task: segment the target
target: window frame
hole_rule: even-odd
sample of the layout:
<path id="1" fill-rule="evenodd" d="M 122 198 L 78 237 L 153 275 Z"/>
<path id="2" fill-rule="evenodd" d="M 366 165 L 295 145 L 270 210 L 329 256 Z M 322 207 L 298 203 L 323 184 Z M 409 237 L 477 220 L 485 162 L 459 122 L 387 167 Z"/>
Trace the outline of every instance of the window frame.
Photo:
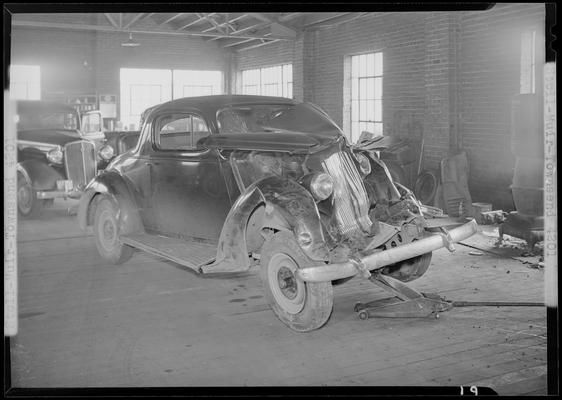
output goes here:
<path id="1" fill-rule="evenodd" d="M 278 97 L 293 99 L 293 62 L 285 63 L 241 70 L 241 94 Z M 258 79 L 252 79 L 250 84 L 245 84 L 244 75 L 251 72 L 256 73 Z M 268 73 L 270 72 L 265 70 L 271 70 L 272 73 L 275 72 L 280 80 L 273 82 L 268 77 L 264 78 L 264 72 Z M 265 87 L 275 86 L 278 93 L 280 90 L 281 94 L 273 95 L 265 94 Z M 257 88 L 256 93 L 247 93 L 246 88 Z M 290 67 L 290 73 L 287 71 Z M 277 71 L 274 69 L 280 69 Z"/>
<path id="2" fill-rule="evenodd" d="M 383 103 L 384 97 L 384 52 L 379 50 L 347 55 L 348 66 L 343 69 L 347 71 L 348 89 L 348 109 L 346 113 L 349 119 L 349 137 L 350 141 L 357 141 L 361 136 L 362 131 L 367 129 L 361 129 L 361 124 L 373 124 L 373 134 L 381 137 L 384 133 Z M 372 119 L 367 119 L 363 120 L 361 114 L 363 102 L 365 105 L 365 111 L 367 115 L 372 114 Z M 372 70 L 369 69 L 368 56 L 373 56 L 372 66 Z M 380 70 L 377 72 L 377 58 L 380 54 Z M 369 95 L 369 90 L 368 85 L 373 85 L 372 90 L 372 99 Z M 376 128 L 377 124 L 381 126 L 379 135 L 376 134 Z M 361 57 L 365 57 L 365 66 L 360 65 L 363 61 Z M 377 91 L 377 81 L 380 81 L 380 90 Z M 354 132 L 354 126 L 357 126 L 358 132 Z M 372 103 L 372 109 L 366 105 Z M 361 86 L 362 82 L 365 85 L 363 90 Z M 380 114 L 380 119 L 377 119 L 377 114 Z M 353 118 L 357 114 L 357 120 Z M 361 96 L 364 91 L 365 97 Z M 356 62 L 356 68 L 353 67 Z M 366 70 L 362 73 L 362 69 Z"/>
<path id="3" fill-rule="evenodd" d="M 161 120 L 167 116 L 180 115 L 184 118 L 191 116 L 191 133 L 193 133 L 193 117 L 197 117 L 204 122 L 208 133 L 207 137 L 212 135 L 209 123 L 201 114 L 195 111 L 186 111 L 174 112 L 170 111 L 162 114 L 153 119 L 150 123 L 151 125 L 151 149 L 154 154 L 161 153 L 188 153 L 192 154 L 195 153 L 199 154 L 207 151 L 210 149 L 193 147 L 193 135 L 190 135 L 192 149 L 169 149 L 160 147 L 160 142 Z"/>

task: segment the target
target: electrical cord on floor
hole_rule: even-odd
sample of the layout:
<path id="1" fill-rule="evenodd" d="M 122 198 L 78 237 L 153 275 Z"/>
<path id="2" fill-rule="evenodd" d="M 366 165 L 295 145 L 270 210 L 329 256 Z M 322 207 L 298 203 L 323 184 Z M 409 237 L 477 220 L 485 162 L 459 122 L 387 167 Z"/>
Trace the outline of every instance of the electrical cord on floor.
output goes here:
<path id="1" fill-rule="evenodd" d="M 452 301 L 452 305 L 455 307 L 462 307 L 479 306 L 508 307 L 517 307 L 515 306 L 524 307 L 545 307 L 545 304 L 540 302 L 509 302 L 487 301 Z"/>

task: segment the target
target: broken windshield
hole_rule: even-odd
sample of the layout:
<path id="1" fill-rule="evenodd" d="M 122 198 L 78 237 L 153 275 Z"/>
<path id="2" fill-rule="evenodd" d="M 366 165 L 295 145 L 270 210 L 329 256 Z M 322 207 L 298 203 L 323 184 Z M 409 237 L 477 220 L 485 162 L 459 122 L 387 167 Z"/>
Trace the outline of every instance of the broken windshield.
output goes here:
<path id="1" fill-rule="evenodd" d="M 327 136 L 332 136 L 342 134 L 341 130 L 325 115 L 313 107 L 307 104 L 260 104 L 258 105 L 233 106 L 220 110 L 217 114 L 217 121 L 220 134 L 239 134 L 269 132 L 277 133 L 290 132 L 296 132 L 320 134 Z"/>

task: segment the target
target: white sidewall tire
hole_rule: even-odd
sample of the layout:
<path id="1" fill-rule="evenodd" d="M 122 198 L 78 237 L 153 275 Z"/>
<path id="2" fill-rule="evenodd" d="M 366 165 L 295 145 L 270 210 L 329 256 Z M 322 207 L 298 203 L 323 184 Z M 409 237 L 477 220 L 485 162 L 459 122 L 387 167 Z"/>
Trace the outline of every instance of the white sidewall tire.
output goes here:
<path id="1" fill-rule="evenodd" d="M 294 283 L 296 294 L 294 298 L 283 301 L 279 301 L 282 291 L 274 278 L 280 269 L 279 259 L 285 267 L 293 263 L 297 269 L 314 265 L 313 261 L 308 258 L 297 243 L 292 233 L 281 231 L 268 238 L 262 248 L 260 264 L 260 274 L 266 296 L 270 306 L 276 315 L 282 322 L 293 330 L 299 332 L 308 332 L 322 327 L 329 319 L 333 306 L 333 292 L 331 282 L 311 283 L 300 281 Z"/>

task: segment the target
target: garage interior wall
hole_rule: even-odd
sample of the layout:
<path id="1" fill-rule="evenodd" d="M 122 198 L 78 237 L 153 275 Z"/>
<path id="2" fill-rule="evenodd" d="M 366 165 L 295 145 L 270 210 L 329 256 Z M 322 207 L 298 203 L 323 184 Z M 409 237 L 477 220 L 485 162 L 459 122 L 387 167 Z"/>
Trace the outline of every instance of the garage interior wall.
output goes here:
<path id="1" fill-rule="evenodd" d="M 383 112 L 384 134 L 424 139 L 424 168 L 437 169 L 441 159 L 458 148 L 467 151 L 470 166 L 469 187 L 473 201 L 491 202 L 495 208 L 507 211 L 514 209 L 510 188 L 515 160 L 510 149 L 510 125 L 512 97 L 520 92 L 521 54 L 521 34 L 534 29 L 542 36 L 544 32 L 545 4 L 507 4 L 496 4 L 491 10 L 468 12 L 378 13 L 333 27 L 304 33 L 296 42 L 266 46 L 237 53 L 235 61 L 239 70 L 292 62 L 294 70 L 294 87 L 295 99 L 315 102 L 322 108 L 340 125 L 345 126 L 344 93 L 344 57 L 356 54 L 381 51 L 384 55 L 383 92 Z M 536 41 L 540 44 L 545 43 L 543 37 Z"/>
<path id="2" fill-rule="evenodd" d="M 58 98 L 62 95 L 106 94 L 119 95 L 120 87 L 120 68 L 172 69 L 195 70 L 220 70 L 226 82 L 230 55 L 220 49 L 216 43 L 204 41 L 200 38 L 141 34 L 135 34 L 135 40 L 142 44 L 137 47 L 124 47 L 120 44 L 128 39 L 128 35 L 100 32 L 67 31 L 48 29 L 17 28 L 12 29 L 11 64 L 28 64 L 41 66 L 42 98 L 46 100 Z M 228 91 L 228 81 L 223 86 Z"/>
<path id="3" fill-rule="evenodd" d="M 384 53 L 383 92 L 383 112 L 384 134 L 424 140 L 424 169 L 437 168 L 442 158 L 458 149 L 466 150 L 470 164 L 469 186 L 473 201 L 491 202 L 495 209 L 513 210 L 510 188 L 515 160 L 510 149 L 510 118 L 512 97 L 520 91 L 521 47 L 521 34 L 531 29 L 544 34 L 545 4 L 501 3 L 486 11 L 464 12 L 414 12 L 377 13 L 327 28 L 305 31 L 294 41 L 286 41 L 234 53 L 202 38 L 144 35 L 135 35 L 135 40 L 143 44 L 135 48 L 123 48 L 120 44 L 128 38 L 123 34 L 15 28 L 12 33 L 12 64 L 41 64 L 43 99 L 58 93 L 69 94 L 76 93 L 119 94 L 119 68 L 152 68 L 222 70 L 225 78 L 225 93 L 240 93 L 241 70 L 293 63 L 293 95 L 295 99 L 314 102 L 322 108 L 342 127 L 350 111 L 344 109 L 345 80 L 344 60 L 351 55 L 379 51 Z"/>

